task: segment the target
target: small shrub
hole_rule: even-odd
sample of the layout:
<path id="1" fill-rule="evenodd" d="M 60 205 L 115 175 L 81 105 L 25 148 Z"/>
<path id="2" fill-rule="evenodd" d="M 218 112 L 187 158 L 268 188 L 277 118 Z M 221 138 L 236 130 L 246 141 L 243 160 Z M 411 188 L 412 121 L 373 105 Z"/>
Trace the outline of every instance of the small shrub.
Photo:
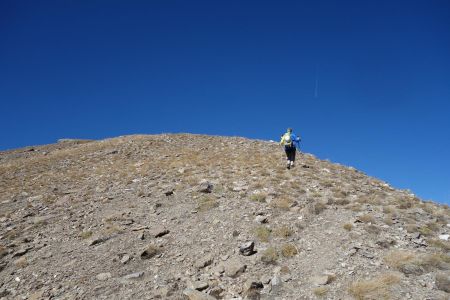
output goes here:
<path id="1" fill-rule="evenodd" d="M 322 297 L 326 295 L 328 293 L 329 289 L 328 287 L 322 286 L 323 287 L 318 287 L 313 289 L 313 293 L 318 297 Z"/>
<path id="2" fill-rule="evenodd" d="M 215 198 L 211 196 L 201 196 L 197 201 L 197 207 L 199 211 L 207 211 L 218 206 L 219 204 Z"/>
<path id="3" fill-rule="evenodd" d="M 18 268 L 24 268 L 28 265 L 28 261 L 27 261 L 26 257 L 22 257 L 18 258 L 18 259 L 14 261 L 14 265 Z"/>
<path id="4" fill-rule="evenodd" d="M 343 226 L 344 229 L 348 231 L 351 231 L 353 228 L 353 224 L 349 223 L 345 223 Z"/>
<path id="5" fill-rule="evenodd" d="M 254 233 L 257 239 L 262 242 L 268 242 L 270 237 L 271 231 L 270 229 L 264 226 L 259 226 L 254 229 Z"/>
<path id="6" fill-rule="evenodd" d="M 79 236 L 83 239 L 87 239 L 91 237 L 93 233 L 92 231 L 85 231 L 81 232 Z"/>
<path id="7" fill-rule="evenodd" d="M 317 215 L 324 211 L 327 207 L 326 203 L 318 201 L 318 202 L 311 204 L 308 207 L 309 213 Z"/>
<path id="8" fill-rule="evenodd" d="M 386 205 L 388 206 L 383 206 L 382 208 L 382 212 L 386 214 L 391 214 L 396 212 L 396 211 L 395 207 L 391 205 Z"/>
<path id="9" fill-rule="evenodd" d="M 389 290 L 390 286 L 396 284 L 400 282 L 400 276 L 396 274 L 392 273 L 387 273 L 374 278 L 369 280 L 364 280 L 358 281 L 352 284 L 349 288 L 349 293 L 359 300 L 370 299 L 379 299 L 390 298 L 390 292 Z"/>
<path id="10" fill-rule="evenodd" d="M 371 234 L 378 235 L 381 231 L 381 229 L 377 226 L 372 224 L 368 224 L 370 225 L 365 226 L 365 230 L 369 233 Z"/>
<path id="11" fill-rule="evenodd" d="M 415 253 L 408 251 L 400 250 L 396 250 L 388 253 L 384 258 L 384 260 L 387 265 L 396 269 L 400 269 L 401 268 L 408 263 L 412 263 L 416 258 L 417 257 Z"/>
<path id="12" fill-rule="evenodd" d="M 363 211 L 362 210 L 362 205 L 359 203 L 352 203 L 348 205 L 347 204 L 346 208 L 352 211 L 357 212 Z"/>
<path id="13" fill-rule="evenodd" d="M 250 196 L 250 200 L 252 201 L 264 203 L 267 197 L 268 196 L 264 193 L 255 193 L 251 195 Z"/>
<path id="14" fill-rule="evenodd" d="M 418 228 L 419 233 L 425 236 L 430 236 L 434 234 L 434 232 L 427 226 L 425 225 Z"/>
<path id="15" fill-rule="evenodd" d="M 286 243 L 288 244 L 283 244 L 281 248 L 281 253 L 283 257 L 285 257 L 289 258 L 294 256 L 299 253 L 298 252 L 297 248 L 294 244 L 290 243 Z"/>
<path id="16" fill-rule="evenodd" d="M 401 198 L 397 200 L 397 207 L 400 209 L 408 209 L 412 207 L 413 207 L 414 203 L 409 199 L 405 198 Z"/>
<path id="17" fill-rule="evenodd" d="M 431 246 L 442 249 L 442 250 L 447 252 L 450 251 L 450 242 L 448 241 L 444 241 L 437 239 L 429 239 L 428 242 Z"/>
<path id="18" fill-rule="evenodd" d="M 262 261 L 269 264 L 269 263 L 272 264 L 276 262 L 278 258 L 278 254 L 275 248 L 271 247 L 270 247 L 267 249 L 262 253 L 261 260 Z"/>
<path id="19" fill-rule="evenodd" d="M 405 228 L 408 233 L 413 233 L 418 231 L 418 226 L 415 224 L 408 224 L 404 226 L 406 227 Z"/>
<path id="20" fill-rule="evenodd" d="M 291 228 L 287 226 L 283 225 L 285 226 L 280 227 L 276 229 L 275 230 L 275 234 L 280 237 L 285 238 L 292 236 L 293 232 Z"/>
<path id="21" fill-rule="evenodd" d="M 293 204 L 293 200 L 292 200 L 288 198 L 276 198 L 271 202 L 271 206 L 277 208 L 283 209 L 284 210 L 288 210 L 291 206 Z"/>
<path id="22" fill-rule="evenodd" d="M 337 198 L 339 199 L 329 199 L 328 204 L 332 204 L 342 206 L 349 204 L 351 202 L 348 199 L 344 198 L 345 199 L 341 199 Z"/>
<path id="23" fill-rule="evenodd" d="M 362 222 L 367 223 L 375 223 L 375 219 L 373 215 L 369 214 L 366 214 L 359 216 L 358 219 L 359 220 Z"/>

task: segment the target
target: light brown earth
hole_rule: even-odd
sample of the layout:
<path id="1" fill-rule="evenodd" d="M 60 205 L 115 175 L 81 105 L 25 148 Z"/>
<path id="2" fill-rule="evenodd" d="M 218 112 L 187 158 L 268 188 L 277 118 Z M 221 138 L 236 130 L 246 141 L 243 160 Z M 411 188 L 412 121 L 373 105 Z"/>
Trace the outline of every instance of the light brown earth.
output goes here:
<path id="1" fill-rule="evenodd" d="M 174 135 L 133 135 L 98 141 L 65 140 L 55 144 L 0 152 L 0 299 L 302 299 L 450 299 L 450 244 L 447 240 L 450 229 L 449 206 L 422 201 L 408 191 L 394 189 L 384 182 L 366 175 L 352 168 L 317 159 L 311 154 L 298 154 L 296 168 L 285 170 L 282 149 L 275 143 L 242 138 L 178 134 Z M 254 241 L 254 251 L 245 256 L 239 252 L 240 245 Z"/>

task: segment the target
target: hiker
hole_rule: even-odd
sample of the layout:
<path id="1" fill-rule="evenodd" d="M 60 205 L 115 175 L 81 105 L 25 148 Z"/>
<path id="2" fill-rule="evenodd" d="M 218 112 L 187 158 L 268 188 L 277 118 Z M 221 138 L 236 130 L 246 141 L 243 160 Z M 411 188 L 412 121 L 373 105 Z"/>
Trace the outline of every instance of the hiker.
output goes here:
<path id="1" fill-rule="evenodd" d="M 294 163 L 296 154 L 296 150 L 299 146 L 299 143 L 301 139 L 298 137 L 293 133 L 291 128 L 288 128 L 286 133 L 282 135 L 280 143 L 280 145 L 284 146 L 284 148 L 287 158 L 287 169 L 294 167 Z"/>

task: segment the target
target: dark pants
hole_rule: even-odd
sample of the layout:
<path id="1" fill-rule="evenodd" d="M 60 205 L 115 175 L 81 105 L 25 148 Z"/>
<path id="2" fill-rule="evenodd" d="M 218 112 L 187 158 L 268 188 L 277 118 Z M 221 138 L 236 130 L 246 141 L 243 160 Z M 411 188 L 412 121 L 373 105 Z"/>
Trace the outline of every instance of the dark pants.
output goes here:
<path id="1" fill-rule="evenodd" d="M 290 161 L 295 161 L 296 151 L 296 147 L 294 146 L 285 146 L 285 150 L 287 158 Z"/>

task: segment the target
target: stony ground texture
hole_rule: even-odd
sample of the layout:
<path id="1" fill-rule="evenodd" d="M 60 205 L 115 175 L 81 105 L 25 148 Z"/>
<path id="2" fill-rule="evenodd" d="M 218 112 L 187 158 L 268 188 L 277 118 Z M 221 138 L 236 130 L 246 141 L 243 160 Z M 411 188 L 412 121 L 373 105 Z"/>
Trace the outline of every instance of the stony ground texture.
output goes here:
<path id="1" fill-rule="evenodd" d="M 0 299 L 450 299 L 449 207 L 419 200 L 408 191 L 397 190 L 352 168 L 317 159 L 311 154 L 299 154 L 295 169 L 285 169 L 282 149 L 276 143 L 239 138 L 179 134 L 175 135 L 134 135 L 98 141 L 63 140 L 56 144 L 0 152 Z"/>

